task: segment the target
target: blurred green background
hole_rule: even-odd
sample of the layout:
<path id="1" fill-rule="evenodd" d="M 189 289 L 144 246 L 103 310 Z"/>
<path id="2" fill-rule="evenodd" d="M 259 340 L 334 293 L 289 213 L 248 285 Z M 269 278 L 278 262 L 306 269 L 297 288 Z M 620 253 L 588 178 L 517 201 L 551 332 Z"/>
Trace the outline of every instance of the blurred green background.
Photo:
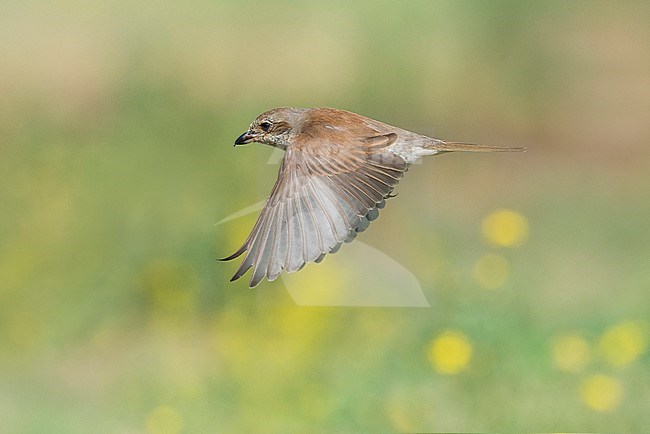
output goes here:
<path id="1" fill-rule="evenodd" d="M 650 3 L 595 1 L 272 2 L 232 1 L 3 1 L 0 7 L 0 425 L 5 432 L 416 431 L 645 431 L 650 424 L 650 357 L 647 352 L 650 299 Z M 245 279 L 228 284 L 237 264 L 214 261 L 240 246 L 256 214 L 218 226 L 217 221 L 266 197 L 278 169 L 267 162 L 273 150 L 257 145 L 233 149 L 232 142 L 258 114 L 274 106 L 330 106 L 349 110 L 442 139 L 529 147 L 526 154 L 445 155 L 414 166 L 379 221 L 360 239 L 406 266 L 420 281 L 431 308 L 347 308 L 295 306 L 281 280 L 247 290 Z M 313 265 L 300 272 L 308 279 L 319 267 Z"/>

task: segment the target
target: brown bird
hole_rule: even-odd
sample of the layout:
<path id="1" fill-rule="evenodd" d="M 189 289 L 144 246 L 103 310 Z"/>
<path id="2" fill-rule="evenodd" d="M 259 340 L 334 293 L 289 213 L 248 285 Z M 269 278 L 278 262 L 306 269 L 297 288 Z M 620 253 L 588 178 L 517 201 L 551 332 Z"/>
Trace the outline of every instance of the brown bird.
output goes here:
<path id="1" fill-rule="evenodd" d="M 254 287 L 265 277 L 271 281 L 277 278 L 283 270 L 291 273 L 299 270 L 308 262 L 320 262 L 327 253 L 336 253 L 344 242 L 350 242 L 377 218 L 386 201 L 411 164 L 424 156 L 455 151 L 524 151 L 526 148 L 510 148 L 443 141 L 399 128 L 347 111 L 329 108 L 275 108 L 260 115 L 253 121 L 248 130 L 236 139 L 235 146 L 256 142 L 276 147 L 285 151 L 277 179 L 249 236 L 240 248 L 222 261 L 232 260 L 246 252 L 245 258 L 230 281 L 238 280 L 249 268 L 253 268 L 249 287 Z"/>

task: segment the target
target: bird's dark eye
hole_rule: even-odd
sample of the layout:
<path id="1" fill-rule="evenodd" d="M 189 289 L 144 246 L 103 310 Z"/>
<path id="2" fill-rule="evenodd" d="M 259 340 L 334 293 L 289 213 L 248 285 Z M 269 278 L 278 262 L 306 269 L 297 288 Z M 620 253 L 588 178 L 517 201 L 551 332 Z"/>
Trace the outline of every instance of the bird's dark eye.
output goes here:
<path id="1" fill-rule="evenodd" d="M 271 126 L 270 122 L 266 121 L 260 123 L 260 127 L 261 127 L 263 131 L 267 132 L 269 131 Z"/>

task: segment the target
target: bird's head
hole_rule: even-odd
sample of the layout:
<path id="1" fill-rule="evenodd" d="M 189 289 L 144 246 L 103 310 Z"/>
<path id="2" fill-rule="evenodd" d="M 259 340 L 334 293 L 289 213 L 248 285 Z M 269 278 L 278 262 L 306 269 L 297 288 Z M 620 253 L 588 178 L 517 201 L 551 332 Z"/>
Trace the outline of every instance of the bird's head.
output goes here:
<path id="1" fill-rule="evenodd" d="M 261 114 L 252 122 L 247 131 L 239 136 L 233 144 L 240 145 L 256 142 L 276 147 L 282 149 L 286 149 L 290 142 L 292 135 L 296 134 L 307 109 L 285 108 L 276 108 Z"/>

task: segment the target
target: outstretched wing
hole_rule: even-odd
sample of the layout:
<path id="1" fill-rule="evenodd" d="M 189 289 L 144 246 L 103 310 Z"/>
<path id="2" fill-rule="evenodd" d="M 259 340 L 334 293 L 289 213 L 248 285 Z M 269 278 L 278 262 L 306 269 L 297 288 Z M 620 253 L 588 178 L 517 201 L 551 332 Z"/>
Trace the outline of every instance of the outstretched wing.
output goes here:
<path id="1" fill-rule="evenodd" d="M 408 166 L 404 159 L 388 151 L 387 147 L 396 141 L 397 133 L 355 139 L 353 143 L 344 143 L 341 136 L 326 140 L 319 139 L 317 143 L 308 136 L 288 148 L 282 161 L 277 180 L 250 235 L 237 251 L 223 260 L 232 260 L 247 252 L 232 281 L 238 279 L 249 269 L 253 269 L 249 285 L 254 288 L 265 276 L 270 280 L 276 279 L 282 271 L 293 272 L 299 270 L 308 262 L 320 262 L 327 253 L 336 253 L 343 242 L 350 241 L 378 217 L 378 212 L 406 171 Z"/>

